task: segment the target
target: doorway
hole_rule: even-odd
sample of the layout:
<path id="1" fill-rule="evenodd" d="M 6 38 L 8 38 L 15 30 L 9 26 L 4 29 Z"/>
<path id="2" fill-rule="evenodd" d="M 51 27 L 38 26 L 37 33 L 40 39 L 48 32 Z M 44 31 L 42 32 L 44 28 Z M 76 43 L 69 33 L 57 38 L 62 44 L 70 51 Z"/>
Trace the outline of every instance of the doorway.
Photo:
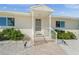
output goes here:
<path id="1" fill-rule="evenodd" d="M 41 31 L 41 19 L 36 19 L 35 22 L 35 31 Z"/>

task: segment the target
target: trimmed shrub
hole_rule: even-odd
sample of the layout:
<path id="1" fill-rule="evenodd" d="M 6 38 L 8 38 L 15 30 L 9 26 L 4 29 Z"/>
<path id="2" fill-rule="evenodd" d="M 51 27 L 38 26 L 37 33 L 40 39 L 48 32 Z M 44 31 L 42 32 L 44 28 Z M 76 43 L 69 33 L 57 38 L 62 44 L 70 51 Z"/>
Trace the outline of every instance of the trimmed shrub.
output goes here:
<path id="1" fill-rule="evenodd" d="M 0 34 L 0 41 L 9 40 L 7 37 L 6 39 L 6 37 L 1 31 Z"/>
<path id="2" fill-rule="evenodd" d="M 62 30 L 55 30 L 57 33 L 57 38 L 60 39 L 76 39 L 75 33 L 74 35 L 73 33 L 68 31 L 69 32 L 66 32 Z"/>
<path id="3" fill-rule="evenodd" d="M 22 40 L 24 36 L 24 34 L 22 34 L 20 30 L 17 30 L 13 28 L 9 28 L 11 29 L 4 29 L 0 34 L 1 41 L 2 40 Z"/>

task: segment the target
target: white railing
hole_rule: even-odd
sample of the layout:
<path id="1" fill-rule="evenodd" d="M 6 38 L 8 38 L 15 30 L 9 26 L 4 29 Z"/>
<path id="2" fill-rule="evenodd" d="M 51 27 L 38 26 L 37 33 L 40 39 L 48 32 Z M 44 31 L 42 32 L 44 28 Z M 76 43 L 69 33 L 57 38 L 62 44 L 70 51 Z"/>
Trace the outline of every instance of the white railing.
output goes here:
<path id="1" fill-rule="evenodd" d="M 51 36 L 53 40 L 54 38 L 56 43 L 57 43 L 57 32 L 52 28 L 50 28 L 51 32 Z"/>
<path id="2" fill-rule="evenodd" d="M 49 37 L 49 32 L 51 29 L 51 34 L 50 32 L 52 39 L 54 39 L 57 44 L 57 32 L 52 28 L 49 29 L 49 27 L 45 27 L 44 29 L 44 26 L 42 30 L 37 32 L 37 33 L 41 33 L 44 37 Z"/>
<path id="3" fill-rule="evenodd" d="M 53 39 L 57 39 L 57 32 L 52 28 L 49 29 L 49 27 L 48 27 L 44 28 L 45 29 L 41 32 L 44 32 L 44 35 L 49 35 L 49 31 L 51 30 L 51 34 L 53 35 L 51 35 Z"/>

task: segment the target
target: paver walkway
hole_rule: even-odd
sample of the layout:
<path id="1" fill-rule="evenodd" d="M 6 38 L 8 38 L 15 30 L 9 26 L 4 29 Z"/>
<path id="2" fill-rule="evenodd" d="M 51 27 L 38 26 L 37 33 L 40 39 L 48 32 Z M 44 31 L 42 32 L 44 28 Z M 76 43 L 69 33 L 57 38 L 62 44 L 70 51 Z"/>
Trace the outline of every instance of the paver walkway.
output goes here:
<path id="1" fill-rule="evenodd" d="M 35 46 L 28 48 L 24 48 L 23 43 L 23 41 L 16 41 L 18 42 L 14 41 L 2 41 L 4 42 L 0 42 L 0 55 L 62 55 L 66 54 L 62 48 L 53 42 L 49 42 L 41 45 Z"/>
<path id="2" fill-rule="evenodd" d="M 79 39 L 77 40 L 67 40 L 65 41 L 68 45 L 69 46 L 61 44 L 60 46 L 61 46 L 68 55 L 79 55 Z"/>

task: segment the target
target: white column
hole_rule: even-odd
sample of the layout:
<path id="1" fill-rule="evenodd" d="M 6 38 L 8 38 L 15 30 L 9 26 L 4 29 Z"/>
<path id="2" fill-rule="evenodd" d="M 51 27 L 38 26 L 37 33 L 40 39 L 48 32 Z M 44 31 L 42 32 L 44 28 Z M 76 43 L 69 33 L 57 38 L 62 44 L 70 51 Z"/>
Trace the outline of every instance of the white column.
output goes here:
<path id="1" fill-rule="evenodd" d="M 49 36 L 51 40 L 51 15 L 49 15 Z"/>
<path id="2" fill-rule="evenodd" d="M 34 21 L 34 12 L 32 10 L 32 44 L 34 44 L 34 24 L 35 26 Z"/>

